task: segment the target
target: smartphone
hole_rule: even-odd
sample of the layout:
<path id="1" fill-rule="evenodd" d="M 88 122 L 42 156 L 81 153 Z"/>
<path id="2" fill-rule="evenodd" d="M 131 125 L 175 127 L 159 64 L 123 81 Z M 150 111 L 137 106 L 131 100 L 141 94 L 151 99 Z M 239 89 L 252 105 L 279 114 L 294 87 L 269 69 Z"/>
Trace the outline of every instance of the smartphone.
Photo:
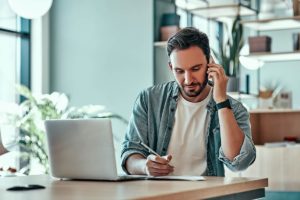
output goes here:
<path id="1" fill-rule="evenodd" d="M 5 190 L 10 191 L 19 191 L 32 190 L 41 189 L 45 189 L 45 186 L 34 184 L 30 184 L 28 185 L 19 185 L 10 187 Z"/>
<path id="2" fill-rule="evenodd" d="M 216 63 L 216 58 L 212 50 L 211 49 L 210 56 L 209 63 L 213 63 L 212 62 Z M 212 88 L 214 85 L 214 83 L 212 78 L 209 78 L 208 81 L 208 86 L 209 84 Z"/>

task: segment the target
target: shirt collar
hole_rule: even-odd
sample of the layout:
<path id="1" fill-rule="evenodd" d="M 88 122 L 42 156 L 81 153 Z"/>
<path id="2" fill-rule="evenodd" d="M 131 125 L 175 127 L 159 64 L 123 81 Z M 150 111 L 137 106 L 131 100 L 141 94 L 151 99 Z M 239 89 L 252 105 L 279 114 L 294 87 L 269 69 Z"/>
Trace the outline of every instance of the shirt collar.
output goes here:
<path id="1" fill-rule="evenodd" d="M 178 101 L 179 95 L 179 91 L 180 93 L 179 88 L 179 87 L 177 83 L 175 82 L 177 81 L 173 81 L 172 94 L 173 99 L 176 101 Z"/>

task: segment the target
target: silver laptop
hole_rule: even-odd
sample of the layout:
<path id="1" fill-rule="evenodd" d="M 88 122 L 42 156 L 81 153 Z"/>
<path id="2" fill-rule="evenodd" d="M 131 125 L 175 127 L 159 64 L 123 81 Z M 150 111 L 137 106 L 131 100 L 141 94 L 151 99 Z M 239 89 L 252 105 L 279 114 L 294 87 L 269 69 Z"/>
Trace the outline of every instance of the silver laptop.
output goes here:
<path id="1" fill-rule="evenodd" d="M 71 119 L 67 120 L 46 120 L 45 124 L 49 154 L 50 170 L 52 176 L 57 178 L 66 179 L 76 179 L 99 180 L 121 181 L 128 180 L 142 180 L 146 179 L 155 180 L 187 180 L 198 181 L 205 180 L 205 178 L 201 176 L 158 176 L 158 177 L 139 175 L 118 175 L 117 170 L 114 146 L 111 123 L 110 119 Z"/>
<path id="2" fill-rule="evenodd" d="M 111 123 L 110 119 L 72 119 L 67 120 L 46 120 L 45 124 L 47 139 L 49 153 L 50 171 L 52 176 L 58 178 L 81 179 L 106 180 L 118 180 L 141 179 L 145 176 L 118 176 L 116 162 L 113 138 Z"/>

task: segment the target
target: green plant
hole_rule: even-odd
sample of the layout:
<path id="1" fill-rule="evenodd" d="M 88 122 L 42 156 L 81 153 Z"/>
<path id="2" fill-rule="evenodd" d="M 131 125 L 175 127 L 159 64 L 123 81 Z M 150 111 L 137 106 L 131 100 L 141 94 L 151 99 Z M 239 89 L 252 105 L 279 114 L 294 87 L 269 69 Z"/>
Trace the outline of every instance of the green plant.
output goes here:
<path id="1" fill-rule="evenodd" d="M 235 19 L 232 26 L 231 33 L 228 30 L 227 26 L 225 26 L 226 29 L 228 33 L 228 39 L 224 43 L 222 38 L 217 37 L 217 38 L 219 42 L 219 47 L 218 52 L 214 50 L 213 51 L 216 55 L 216 56 L 220 63 L 223 67 L 227 76 L 236 77 L 239 73 L 239 57 L 240 51 L 244 43 L 243 38 L 243 27 L 241 23 L 241 19 L 239 15 L 235 18 Z"/>
<path id="2" fill-rule="evenodd" d="M 105 107 L 100 105 L 90 105 L 79 107 L 68 107 L 69 101 L 66 95 L 62 93 L 54 92 L 51 94 L 46 94 L 38 96 L 34 96 L 28 88 L 24 86 L 17 86 L 18 93 L 26 99 L 18 105 L 19 109 L 18 113 L 11 113 L 7 115 L 11 124 L 13 124 L 20 129 L 19 139 L 17 140 L 22 150 L 22 159 L 37 159 L 40 164 L 44 167 L 45 173 L 48 173 L 48 157 L 45 148 L 46 147 L 44 142 L 45 132 L 43 121 L 49 119 L 63 119 L 86 118 L 116 118 L 127 124 L 127 120 L 117 114 L 105 111 Z"/>

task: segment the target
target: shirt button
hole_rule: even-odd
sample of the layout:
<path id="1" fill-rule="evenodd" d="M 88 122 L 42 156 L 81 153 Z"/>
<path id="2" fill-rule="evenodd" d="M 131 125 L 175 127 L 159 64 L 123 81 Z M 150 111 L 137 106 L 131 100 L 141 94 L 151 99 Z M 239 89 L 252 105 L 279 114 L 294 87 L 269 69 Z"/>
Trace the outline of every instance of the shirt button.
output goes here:
<path id="1" fill-rule="evenodd" d="M 168 127 L 168 130 L 172 130 L 172 128 L 170 127 Z"/>
<path id="2" fill-rule="evenodd" d="M 171 108 L 171 112 L 174 112 L 176 110 L 173 108 Z"/>

